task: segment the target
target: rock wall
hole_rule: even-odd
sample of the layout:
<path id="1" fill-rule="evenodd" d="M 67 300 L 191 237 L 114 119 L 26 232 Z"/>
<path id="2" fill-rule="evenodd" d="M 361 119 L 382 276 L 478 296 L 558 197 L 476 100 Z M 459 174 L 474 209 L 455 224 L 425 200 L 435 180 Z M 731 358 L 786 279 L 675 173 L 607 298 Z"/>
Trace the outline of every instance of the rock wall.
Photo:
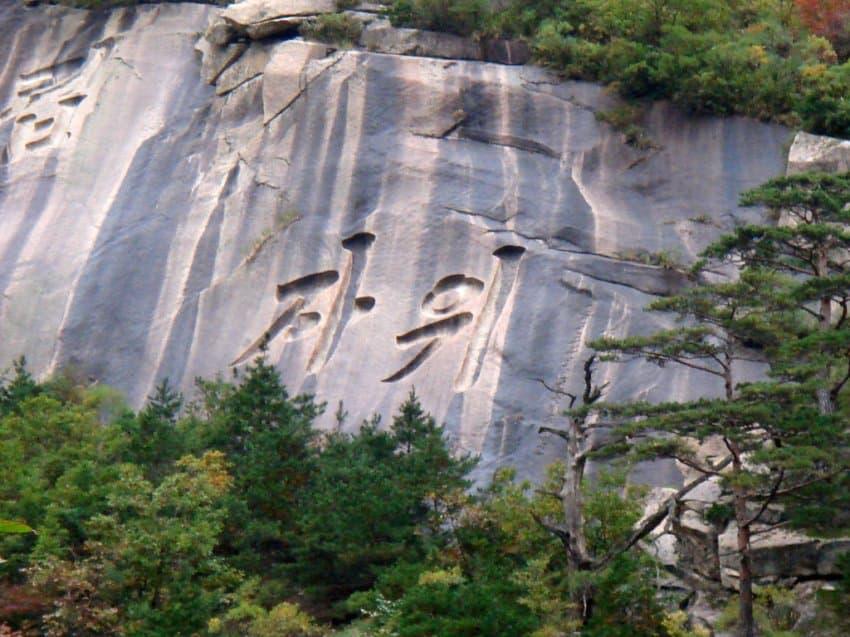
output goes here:
<path id="1" fill-rule="evenodd" d="M 687 261 L 730 224 L 756 212 L 737 208 L 738 193 L 784 171 L 789 130 L 748 120 L 685 117 L 662 104 L 652 108 L 644 121 L 652 147 L 638 150 L 595 115 L 617 102 L 593 84 L 564 83 L 536 68 L 330 49 L 294 39 L 227 40 L 219 46 L 201 36 L 222 10 L 200 5 L 147 5 L 102 14 L 4 3 L 0 13 L 0 201 L 0 365 L 24 352 L 41 374 L 67 365 L 120 388 L 137 404 L 165 375 L 188 389 L 197 375 L 228 374 L 246 364 L 264 343 L 292 391 L 312 392 L 330 404 L 322 424 L 331 425 L 337 401 L 343 400 L 350 428 L 375 411 L 388 417 L 414 386 L 434 416 L 446 422 L 459 448 L 482 454 L 481 476 L 508 462 L 532 478 L 560 451 L 556 441 L 537 436 L 538 425 L 558 426 L 565 403 L 563 393 L 580 387 L 586 341 L 603 333 L 624 334 L 655 329 L 659 320 L 641 310 L 654 297 L 683 284 L 678 275 L 652 262 Z M 612 398 L 638 396 L 653 399 L 684 397 L 713 389 L 706 377 L 634 363 L 602 370 Z M 677 471 L 658 465 L 647 474 L 654 483 L 676 482 Z"/>

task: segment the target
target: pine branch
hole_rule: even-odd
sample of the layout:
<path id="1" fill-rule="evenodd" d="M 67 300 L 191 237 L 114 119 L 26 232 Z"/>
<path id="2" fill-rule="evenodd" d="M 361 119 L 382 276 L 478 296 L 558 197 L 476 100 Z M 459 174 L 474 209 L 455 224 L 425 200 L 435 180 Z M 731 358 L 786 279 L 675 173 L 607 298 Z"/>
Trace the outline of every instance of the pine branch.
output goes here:
<path id="1" fill-rule="evenodd" d="M 785 470 L 781 469 L 777 480 L 771 490 L 770 494 L 766 497 L 759 510 L 754 516 L 743 525 L 747 527 L 759 520 L 766 510 L 770 503 L 774 501 L 777 496 L 778 490 L 785 476 Z"/>
<path id="2" fill-rule="evenodd" d="M 564 396 L 570 399 L 569 407 L 572 408 L 574 404 L 577 399 L 576 395 L 566 391 L 558 389 L 547 384 L 545 380 L 541 378 L 534 378 L 533 380 L 537 381 L 544 386 L 544 388 L 552 393 L 559 395 Z"/>

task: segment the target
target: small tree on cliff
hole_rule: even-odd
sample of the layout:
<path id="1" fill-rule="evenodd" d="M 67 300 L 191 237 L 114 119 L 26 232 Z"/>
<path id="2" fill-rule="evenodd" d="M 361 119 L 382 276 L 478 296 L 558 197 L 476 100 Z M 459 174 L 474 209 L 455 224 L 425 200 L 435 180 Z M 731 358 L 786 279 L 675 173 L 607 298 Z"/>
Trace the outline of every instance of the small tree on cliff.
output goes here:
<path id="1" fill-rule="evenodd" d="M 619 428 L 619 435 L 656 435 L 636 448 L 640 453 L 674 458 L 705 476 L 720 477 L 732 492 L 739 558 L 739 626 L 742 637 L 754 636 L 751 546 L 752 531 L 771 503 L 803 492 L 813 484 L 834 481 L 846 473 L 846 432 L 835 414 L 836 402 L 850 375 L 835 372 L 850 356 L 850 341 L 845 334 L 850 278 L 840 254 L 850 247 L 850 236 L 844 229 L 850 192 L 846 176 L 805 175 L 775 180 L 742 196 L 743 205 L 765 204 L 788 211 L 795 226 L 747 226 L 711 245 L 705 254 L 720 260 L 736 262 L 744 268 L 737 282 L 698 285 L 680 295 L 654 302 L 649 310 L 675 312 L 683 325 L 647 336 L 598 340 L 591 345 L 616 362 L 638 357 L 661 366 L 675 364 L 716 377 L 723 382 L 722 396 L 687 402 L 660 404 L 593 405 L 591 409 L 628 422 Z M 739 374 L 743 363 L 765 362 L 778 381 L 742 384 Z M 719 438 L 729 454 L 720 464 L 698 458 L 693 442 Z M 835 302 L 843 309 L 836 319 L 831 310 Z"/>

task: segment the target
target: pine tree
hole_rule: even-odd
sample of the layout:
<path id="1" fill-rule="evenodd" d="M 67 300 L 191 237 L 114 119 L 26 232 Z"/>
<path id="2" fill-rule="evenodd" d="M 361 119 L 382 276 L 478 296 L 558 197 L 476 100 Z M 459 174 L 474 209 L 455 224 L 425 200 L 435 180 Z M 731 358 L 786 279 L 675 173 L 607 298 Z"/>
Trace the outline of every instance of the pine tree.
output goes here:
<path id="1" fill-rule="evenodd" d="M 641 358 L 663 367 L 672 364 L 699 371 L 722 381 L 722 395 L 693 401 L 662 404 L 597 405 L 593 409 L 629 423 L 618 430 L 632 437 L 637 453 L 674 458 L 702 475 L 721 478 L 732 491 L 739 558 L 739 624 L 741 637 L 754 636 L 751 546 L 752 529 L 771 505 L 818 484 L 835 482 L 847 474 L 847 433 L 835 407 L 850 374 L 850 338 L 846 322 L 850 288 L 850 264 L 842 256 L 850 246 L 850 235 L 843 226 L 850 218 L 850 180 L 847 176 L 805 175 L 776 179 L 742 196 L 742 205 L 765 205 L 789 216 L 781 225 L 748 225 L 710 246 L 704 254 L 716 262 L 701 261 L 694 270 L 706 281 L 709 264 L 730 262 L 744 268 L 736 282 L 702 283 L 679 295 L 650 304 L 649 310 L 676 313 L 681 325 L 649 335 L 620 339 L 604 338 L 590 344 L 613 361 Z M 714 463 L 698 458 L 691 442 L 719 438 L 728 452 L 727 458 Z M 765 381 L 740 376 L 745 363 L 764 363 L 775 380 Z M 834 304 L 842 309 L 838 317 L 832 312 Z"/>
<path id="2" fill-rule="evenodd" d="M 173 388 L 166 377 L 156 387 L 144 408 L 135 415 L 128 413 L 118 420 L 118 425 L 126 436 L 123 451 L 124 460 L 144 468 L 146 477 L 154 482 L 158 482 L 169 470 L 184 451 L 182 437 L 177 430 L 177 421 L 183 402 L 183 396 Z"/>
<path id="3" fill-rule="evenodd" d="M 17 409 L 19 404 L 25 400 L 38 394 L 42 391 L 40 386 L 34 379 L 26 367 L 26 358 L 22 356 L 13 361 L 13 377 L 7 382 L 0 387 L 0 417 Z"/>
<path id="4" fill-rule="evenodd" d="M 415 393 L 411 393 L 395 417 L 389 431 L 381 431 L 378 417 L 364 423 L 355 435 L 336 432 L 327 435 L 311 481 L 301 494 L 294 537 L 296 558 L 291 570 L 294 576 L 319 600 L 332 603 L 340 602 L 355 592 L 370 589 L 380 572 L 396 563 L 422 560 L 435 535 L 446 531 L 440 519 L 442 503 L 451 495 L 461 492 L 469 486 L 465 476 L 475 463 L 468 458 L 452 457 L 443 429 L 422 407 Z"/>
<path id="5" fill-rule="evenodd" d="M 850 308 L 850 226 L 850 174 L 807 173 L 774 179 L 744 194 L 741 199 L 742 206 L 766 206 L 774 223 L 745 225 L 710 246 L 704 255 L 717 261 L 768 273 L 783 280 L 781 285 L 768 286 L 761 290 L 763 311 L 775 315 L 794 309 L 810 317 L 810 321 L 798 321 L 797 332 L 775 359 L 785 358 L 785 364 L 776 368 L 795 380 L 818 379 L 822 385 L 818 390 L 819 409 L 826 414 L 834 412 L 838 395 L 850 378 L 850 326 L 847 321 Z"/>
<path id="6" fill-rule="evenodd" d="M 318 435 L 312 424 L 324 407 L 307 395 L 290 397 L 276 368 L 261 357 L 246 368 L 236 385 L 219 381 L 199 381 L 202 397 L 201 404 L 193 407 L 194 428 L 200 431 L 197 450 L 215 449 L 224 452 L 232 463 L 235 486 L 230 502 L 228 550 L 236 554 L 236 563 L 246 570 L 265 572 L 289 558 L 295 507 L 302 491 L 307 486 L 315 471 Z"/>

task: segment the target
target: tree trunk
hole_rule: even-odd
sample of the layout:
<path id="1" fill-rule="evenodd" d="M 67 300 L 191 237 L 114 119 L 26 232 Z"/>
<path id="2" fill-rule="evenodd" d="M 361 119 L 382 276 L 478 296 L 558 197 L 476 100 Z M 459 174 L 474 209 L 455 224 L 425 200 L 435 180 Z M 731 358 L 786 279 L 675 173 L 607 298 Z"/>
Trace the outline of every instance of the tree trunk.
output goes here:
<path id="1" fill-rule="evenodd" d="M 566 527 L 569 534 L 569 553 L 568 558 L 570 565 L 575 571 L 583 567 L 582 562 L 587 559 L 587 549 L 584 534 L 583 504 L 582 493 L 583 476 L 586 464 L 586 457 L 584 453 L 584 435 L 579 425 L 573 424 L 571 433 L 568 452 L 569 456 L 565 470 L 564 483 L 561 493 L 561 497 L 565 518 Z"/>
<path id="2" fill-rule="evenodd" d="M 739 573 L 739 637 L 755 637 L 755 631 L 753 607 L 754 603 L 753 592 L 753 575 L 750 551 L 751 532 L 750 527 L 750 517 L 747 508 L 747 499 L 745 491 L 741 486 L 733 486 L 735 516 L 737 527 L 737 549 L 740 558 Z M 728 446 L 733 456 L 733 474 L 740 474 L 742 467 L 742 460 L 739 448 L 735 443 L 729 442 Z"/>
<path id="3" fill-rule="evenodd" d="M 570 422 L 570 434 L 568 442 L 568 459 L 565 469 L 563 486 L 560 494 L 565 518 L 566 529 L 568 533 L 567 557 L 570 570 L 574 574 L 586 569 L 589 558 L 585 536 L 582 491 L 583 477 L 586 465 L 585 443 L 586 437 L 582 422 L 572 418 Z M 584 625 L 591 615 L 592 599 L 589 591 L 582 589 L 575 590 L 573 602 L 576 606 L 579 618 Z"/>
<path id="4" fill-rule="evenodd" d="M 826 365 L 820 374 L 821 380 L 824 385 L 817 390 L 817 396 L 819 412 L 822 414 L 831 414 L 835 412 L 835 407 L 828 386 L 830 378 L 830 366 Z M 819 324 L 820 330 L 827 331 L 832 329 L 832 298 L 828 296 L 820 299 L 819 309 L 820 319 Z M 828 253 L 826 249 L 822 249 L 818 255 L 817 272 L 817 277 L 823 277 L 827 276 L 828 264 Z"/>
<path id="5" fill-rule="evenodd" d="M 746 500 L 736 496 L 736 517 L 739 523 L 743 522 L 743 526 L 738 526 L 737 541 L 737 547 L 740 555 L 739 578 L 740 593 L 739 598 L 739 637 L 754 637 L 755 633 L 753 610 L 754 601 L 753 594 L 753 576 L 750 552 L 750 526 L 746 522 L 747 511 L 746 506 Z M 737 512 L 743 508 L 743 515 Z"/>

